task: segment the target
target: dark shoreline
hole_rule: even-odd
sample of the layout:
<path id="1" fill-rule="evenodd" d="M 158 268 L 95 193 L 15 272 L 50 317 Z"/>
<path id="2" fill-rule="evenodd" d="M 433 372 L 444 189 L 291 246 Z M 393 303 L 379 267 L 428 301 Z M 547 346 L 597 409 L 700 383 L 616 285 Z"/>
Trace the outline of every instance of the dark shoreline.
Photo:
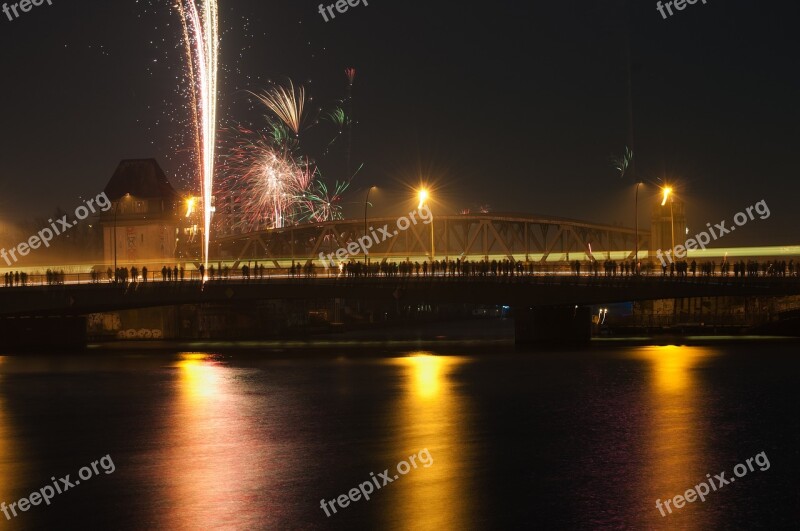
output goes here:
<path id="1" fill-rule="evenodd" d="M 335 333 L 295 334 L 283 337 L 266 339 L 182 339 L 89 341 L 83 348 L 72 348 L 65 346 L 53 348 L 42 347 L 16 348 L 0 351 L 0 355 L 50 354 L 54 356 L 85 353 L 94 354 L 113 352 L 171 352 L 175 351 L 225 353 L 236 352 L 269 356 L 289 352 L 298 354 L 323 355 L 327 352 L 337 356 L 345 352 L 360 357 L 399 353 L 417 350 L 442 354 L 458 351 L 476 355 L 507 354 L 546 351 L 590 351 L 645 346 L 719 346 L 735 344 L 750 344 L 767 345 L 800 343 L 800 337 L 775 335 L 736 335 L 714 334 L 699 335 L 663 332 L 655 334 L 634 334 L 593 338 L 588 344 L 568 344 L 550 343 L 539 346 L 514 346 L 514 324 L 512 319 L 469 319 L 449 322 L 413 323 L 391 327 L 364 328 Z"/>
<path id="2" fill-rule="evenodd" d="M 769 345 L 800 344 L 800 338 L 779 336 L 698 336 L 676 337 L 657 337 L 596 338 L 586 345 L 543 345 L 542 349 L 526 347 L 515 347 L 513 338 L 499 339 L 384 340 L 291 340 L 235 341 L 202 340 L 188 341 L 142 341 L 94 343 L 87 346 L 88 352 L 100 350 L 125 352 L 138 351 L 174 351 L 179 350 L 189 352 L 207 351 L 223 353 L 234 351 L 240 352 L 257 351 L 266 355 L 289 351 L 302 353 L 306 352 L 320 355 L 329 350 L 339 355 L 344 351 L 365 354 L 379 352 L 398 353 L 413 350 L 422 350 L 443 355 L 454 349 L 485 355 L 561 350 L 572 351 L 612 350 L 618 348 L 645 346 L 722 346 L 734 344 L 747 345 Z M 492 348 L 492 353 L 486 353 L 487 348 Z"/>

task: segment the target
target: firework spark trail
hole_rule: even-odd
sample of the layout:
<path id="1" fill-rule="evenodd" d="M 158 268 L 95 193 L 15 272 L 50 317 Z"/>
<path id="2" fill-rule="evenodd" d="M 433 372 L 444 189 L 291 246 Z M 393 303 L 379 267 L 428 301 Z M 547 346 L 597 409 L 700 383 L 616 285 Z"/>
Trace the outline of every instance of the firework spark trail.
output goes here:
<path id="1" fill-rule="evenodd" d="M 198 158 L 202 163 L 201 195 L 203 199 L 204 221 L 203 264 L 208 264 L 210 225 L 212 210 L 212 197 L 214 170 L 216 135 L 217 83 L 219 45 L 218 26 L 218 6 L 216 0 L 202 0 L 202 10 L 198 11 L 195 0 L 187 1 L 188 21 L 187 25 L 191 32 L 185 31 L 187 51 L 196 60 L 196 69 L 191 66 L 189 71 L 197 94 L 193 96 L 196 105 L 195 124 L 202 141 L 202 151 Z M 185 12 L 181 6 L 181 13 Z"/>
<path id="2" fill-rule="evenodd" d="M 182 3 L 178 2 L 176 5 L 181 20 L 184 43 L 185 43 L 186 61 L 188 73 L 188 78 L 193 84 L 192 89 L 189 91 L 191 99 L 191 115 L 193 124 L 199 124 L 198 109 L 197 92 L 194 88 L 195 73 L 193 57 L 192 53 L 190 34 L 186 13 Z M 195 153 L 199 161 L 202 151 L 202 133 L 199 127 L 195 127 Z M 202 168 L 198 167 L 198 178 L 202 171 Z"/>
<path id="3" fill-rule="evenodd" d="M 291 80 L 289 80 L 289 88 L 278 86 L 261 94 L 254 94 L 254 96 L 270 110 L 288 127 L 298 136 L 302 128 L 306 99 L 304 86 L 299 86 L 296 90 Z"/>
<path id="4" fill-rule="evenodd" d="M 356 69 L 351 67 L 344 70 L 348 81 L 346 102 L 347 104 L 347 118 L 348 138 L 346 160 L 346 179 L 352 179 L 351 168 L 352 140 L 353 118 L 352 119 L 353 111 L 352 91 L 356 73 Z"/>

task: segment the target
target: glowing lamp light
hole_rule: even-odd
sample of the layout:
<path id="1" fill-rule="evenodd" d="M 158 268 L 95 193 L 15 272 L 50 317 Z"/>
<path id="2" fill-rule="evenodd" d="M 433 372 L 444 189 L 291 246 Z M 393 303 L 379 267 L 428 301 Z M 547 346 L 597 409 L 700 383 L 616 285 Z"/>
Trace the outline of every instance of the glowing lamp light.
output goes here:
<path id="1" fill-rule="evenodd" d="M 665 187 L 663 190 L 663 199 L 661 205 L 661 207 L 665 205 L 669 197 L 673 190 L 669 187 Z"/>
<path id="2" fill-rule="evenodd" d="M 195 198 L 193 197 L 188 199 L 187 198 L 186 206 L 187 204 L 186 218 L 190 217 L 194 212 L 195 206 Z"/>
<path id="3" fill-rule="evenodd" d="M 419 204 L 418 209 L 421 209 L 424 204 L 428 198 L 429 196 L 427 190 L 423 189 L 418 192 Z"/>

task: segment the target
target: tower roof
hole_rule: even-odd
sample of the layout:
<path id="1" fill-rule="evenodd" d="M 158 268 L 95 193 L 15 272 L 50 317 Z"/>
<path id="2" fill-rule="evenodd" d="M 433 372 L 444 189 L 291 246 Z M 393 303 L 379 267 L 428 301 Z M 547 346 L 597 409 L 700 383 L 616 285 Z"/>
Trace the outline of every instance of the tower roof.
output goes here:
<path id="1" fill-rule="evenodd" d="M 152 159 L 134 159 L 122 160 L 119 164 L 110 180 L 103 191 L 112 202 L 128 194 L 132 196 L 151 199 L 156 198 L 161 198 L 170 200 L 179 198 L 179 194 L 171 184 L 156 160 Z"/>

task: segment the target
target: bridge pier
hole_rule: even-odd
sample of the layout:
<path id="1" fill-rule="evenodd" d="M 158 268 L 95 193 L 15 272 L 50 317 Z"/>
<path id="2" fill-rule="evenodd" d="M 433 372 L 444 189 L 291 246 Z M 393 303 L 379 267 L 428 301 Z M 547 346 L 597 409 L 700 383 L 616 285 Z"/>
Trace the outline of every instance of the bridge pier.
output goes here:
<path id="1" fill-rule="evenodd" d="M 515 307 L 513 312 L 515 324 L 515 345 L 520 346 L 586 345 L 591 339 L 591 309 L 587 306 L 569 306 Z"/>

